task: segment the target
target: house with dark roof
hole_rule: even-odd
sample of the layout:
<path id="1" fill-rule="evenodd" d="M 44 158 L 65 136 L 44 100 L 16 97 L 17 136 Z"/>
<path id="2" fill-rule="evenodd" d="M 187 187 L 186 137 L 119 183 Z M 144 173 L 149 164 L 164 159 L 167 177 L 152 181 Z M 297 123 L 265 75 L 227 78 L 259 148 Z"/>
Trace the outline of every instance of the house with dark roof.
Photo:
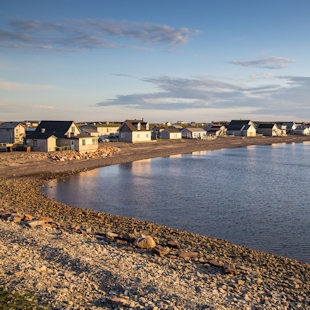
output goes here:
<path id="1" fill-rule="evenodd" d="M 98 138 L 88 135 L 80 133 L 81 131 L 74 121 L 41 121 L 41 122 L 33 133 L 27 134 L 26 139 L 26 144 L 31 147 L 33 151 L 49 152 L 59 150 L 74 150 L 83 153 L 96 151 L 98 148 Z"/>
<path id="2" fill-rule="evenodd" d="M 222 136 L 226 135 L 226 131 L 227 131 L 226 127 L 221 125 L 213 125 L 207 130 L 207 134 L 210 135 L 218 136 Z M 204 128 L 205 130 L 205 127 L 202 128 Z M 206 129 L 207 127 L 208 128 L 207 126 Z"/>
<path id="3" fill-rule="evenodd" d="M 257 132 L 258 134 L 262 134 L 264 136 L 279 136 L 283 135 L 280 133 L 282 133 L 281 129 L 278 128 L 277 124 L 273 123 L 259 123 L 257 127 Z"/>
<path id="4" fill-rule="evenodd" d="M 301 126 L 297 126 L 294 131 L 294 134 L 297 135 L 308 135 L 310 134 L 310 130 L 309 126 L 305 125 L 299 125 Z"/>
<path id="5" fill-rule="evenodd" d="M 23 140 L 26 135 L 26 130 L 24 125 L 18 122 L 5 122 L 0 125 L 0 143 L 20 144 L 23 143 Z"/>
<path id="6" fill-rule="evenodd" d="M 142 120 L 127 120 L 123 123 L 121 125 L 119 129 L 119 141 L 122 142 L 128 142 L 132 143 L 143 142 L 151 142 L 151 131 L 149 125 L 149 123 L 145 122 L 143 118 Z"/>
<path id="7" fill-rule="evenodd" d="M 160 137 L 163 139 L 182 139 L 182 133 L 179 129 L 175 128 L 165 128 L 161 133 Z"/>
<path id="8" fill-rule="evenodd" d="M 241 136 L 256 136 L 256 132 L 255 125 L 251 120 L 232 120 L 227 127 L 226 135 Z"/>

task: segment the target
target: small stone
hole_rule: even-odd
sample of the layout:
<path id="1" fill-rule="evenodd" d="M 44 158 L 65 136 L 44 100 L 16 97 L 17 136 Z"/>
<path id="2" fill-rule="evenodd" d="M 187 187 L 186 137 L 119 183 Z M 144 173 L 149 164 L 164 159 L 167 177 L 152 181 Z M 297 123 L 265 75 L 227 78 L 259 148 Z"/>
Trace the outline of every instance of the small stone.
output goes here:
<path id="1" fill-rule="evenodd" d="M 208 261 L 208 263 L 216 267 L 223 267 L 223 263 L 215 260 L 213 259 L 212 259 Z"/>
<path id="2" fill-rule="evenodd" d="M 40 216 L 39 221 L 44 221 L 46 223 L 53 223 L 54 222 L 52 218 L 48 217 L 41 217 Z"/>
<path id="3" fill-rule="evenodd" d="M 45 222 L 43 221 L 37 220 L 33 220 L 31 221 L 27 221 L 26 223 L 29 227 L 34 228 L 38 226 L 41 226 L 45 224 Z"/>
<path id="4" fill-rule="evenodd" d="M 229 263 L 225 263 L 223 266 L 223 270 L 225 274 L 236 274 L 236 269 L 234 265 Z"/>
<path id="5" fill-rule="evenodd" d="M 23 221 L 29 221 L 33 220 L 33 216 L 32 216 L 29 214 L 24 214 Z"/>
<path id="6" fill-rule="evenodd" d="M 171 240 L 167 242 L 167 246 L 172 248 L 179 249 L 180 249 L 180 244 L 176 241 Z"/>
<path id="7" fill-rule="evenodd" d="M 198 253 L 196 252 L 182 252 L 177 255 L 181 258 L 192 258 L 198 256 Z"/>
<path id="8" fill-rule="evenodd" d="M 170 250 L 169 249 L 168 247 L 163 247 L 159 245 L 157 245 L 157 246 L 153 248 L 153 251 L 160 256 L 164 256 L 168 254 Z"/>

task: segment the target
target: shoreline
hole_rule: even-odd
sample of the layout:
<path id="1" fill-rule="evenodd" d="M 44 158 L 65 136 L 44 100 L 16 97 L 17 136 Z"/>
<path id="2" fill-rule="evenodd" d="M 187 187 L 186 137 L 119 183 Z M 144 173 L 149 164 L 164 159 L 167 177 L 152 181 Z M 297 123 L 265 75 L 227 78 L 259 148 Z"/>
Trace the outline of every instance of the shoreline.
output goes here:
<path id="1" fill-rule="evenodd" d="M 57 222 L 63 231 L 78 238 L 94 238 L 94 232 L 113 233 L 119 236 L 123 234 L 141 233 L 153 236 L 161 246 L 165 246 L 168 240 L 173 240 L 179 243 L 182 251 L 199 253 L 195 257 L 186 259 L 161 257 L 157 256 L 151 251 L 142 251 L 132 248 L 130 244 L 123 244 L 104 239 L 98 243 L 104 247 L 111 247 L 115 257 L 124 256 L 132 257 L 133 253 L 146 264 L 153 260 L 163 268 L 173 265 L 177 276 L 181 278 L 185 273 L 184 266 L 194 271 L 195 275 L 191 275 L 199 285 L 195 292 L 202 298 L 196 301 L 192 296 L 196 293 L 191 291 L 190 295 L 185 294 L 183 303 L 178 306 L 177 300 L 174 305 L 178 309 L 203 309 L 198 306 L 204 298 L 200 286 L 209 283 L 206 289 L 212 293 L 205 302 L 216 309 L 261 309 L 294 309 L 310 307 L 310 264 L 236 245 L 224 240 L 211 238 L 148 222 L 65 205 L 43 196 L 40 187 L 47 180 L 101 167 L 144 159 L 194 152 L 252 145 L 269 145 L 275 143 L 287 143 L 310 142 L 310 137 L 289 136 L 278 138 L 223 138 L 211 141 L 194 141 L 163 143 L 159 142 L 144 144 L 126 145 L 118 143 L 110 144 L 120 148 L 120 152 L 110 157 L 99 159 L 55 163 L 51 163 L 47 160 L 27 162 L 14 166 L 0 166 L 0 207 L 30 214 L 36 217 L 50 217 Z M 229 276 L 222 273 L 218 267 L 210 264 L 210 260 L 222 263 L 226 262 L 234 265 L 237 270 L 236 274 Z M 144 290 L 143 297 L 150 300 L 151 294 L 150 284 L 145 283 L 141 279 L 141 285 L 135 283 L 135 287 Z M 106 309 L 112 308 L 109 292 L 112 287 L 107 287 L 104 291 L 107 299 L 102 303 L 101 308 Z M 144 309 L 146 304 L 144 300 L 135 297 L 134 301 Z M 163 298 L 164 292 L 158 288 L 157 299 Z M 126 270 L 119 269 L 119 276 L 125 277 Z M 126 294 L 119 290 L 118 297 L 123 298 Z M 14 277 L 8 277 L 8 283 L 14 282 Z M 90 289 L 89 293 L 94 299 L 94 289 Z M 41 230 L 33 230 L 35 238 L 37 233 Z M 157 287 L 159 279 L 152 286 Z M 97 305 L 95 308 L 88 307 L 84 309 L 97 309 Z M 203 281 L 199 278 L 203 272 Z M 37 294 L 41 296 L 42 292 L 38 290 Z M 261 296 L 267 295 L 267 301 Z M 75 227 L 80 227 L 79 232 Z M 183 266 L 179 271 L 178 266 Z M 95 238 L 94 243 L 99 242 Z M 193 287 L 192 281 L 189 286 Z M 194 299 L 189 302 L 188 298 Z M 152 309 L 159 306 L 155 305 Z"/>

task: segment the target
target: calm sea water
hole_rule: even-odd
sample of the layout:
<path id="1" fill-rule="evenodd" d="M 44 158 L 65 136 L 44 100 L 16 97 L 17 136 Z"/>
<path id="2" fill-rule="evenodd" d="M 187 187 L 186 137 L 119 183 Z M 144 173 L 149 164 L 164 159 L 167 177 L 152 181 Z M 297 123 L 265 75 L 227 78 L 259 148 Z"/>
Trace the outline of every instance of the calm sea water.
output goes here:
<path id="1" fill-rule="evenodd" d="M 297 144 L 277 144 L 270 146 L 252 146 L 243 148 L 216 150 L 140 161 L 97 169 L 72 176 L 63 181 L 53 181 L 47 184 L 45 193 L 56 200 L 71 205 L 149 221 L 211 237 L 221 238 L 237 244 L 296 259 L 310 263 L 310 143 L 299 143 Z"/>

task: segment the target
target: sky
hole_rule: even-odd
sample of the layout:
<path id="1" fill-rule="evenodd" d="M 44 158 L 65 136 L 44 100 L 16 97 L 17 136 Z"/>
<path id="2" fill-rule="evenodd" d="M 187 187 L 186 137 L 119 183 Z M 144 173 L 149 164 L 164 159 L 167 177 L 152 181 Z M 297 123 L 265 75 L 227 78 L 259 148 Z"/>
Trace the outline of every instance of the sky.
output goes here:
<path id="1" fill-rule="evenodd" d="M 228 121 L 232 119 L 250 119 L 256 121 L 310 121 L 310 17 L 310 1 L 306 0 L 111 0 L 11 0 L 0 2 L 0 121 L 49 120 L 73 120 L 77 122 L 104 121 L 120 121 L 143 118 L 150 123 L 173 122 L 181 121 L 192 122 Z"/>

